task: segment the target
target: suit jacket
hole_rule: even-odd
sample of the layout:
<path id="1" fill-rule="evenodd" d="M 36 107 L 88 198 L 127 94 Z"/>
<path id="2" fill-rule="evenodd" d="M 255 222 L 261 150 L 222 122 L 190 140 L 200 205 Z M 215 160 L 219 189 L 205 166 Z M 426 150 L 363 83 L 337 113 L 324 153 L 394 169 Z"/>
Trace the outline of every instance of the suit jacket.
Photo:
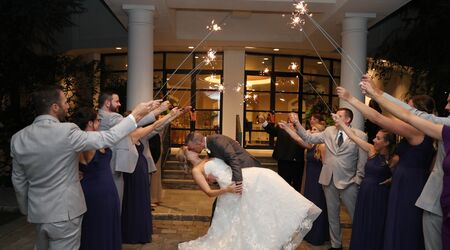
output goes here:
<path id="1" fill-rule="evenodd" d="M 440 197 L 443 187 L 443 176 L 444 174 L 442 164 L 445 157 L 445 153 L 444 146 L 441 139 L 438 144 L 437 154 L 433 168 L 423 189 L 421 194 L 418 199 L 415 205 L 420 208 L 437 215 L 442 216 L 442 211 L 440 203 Z M 385 93 L 382 95 L 389 100 L 403 107 L 418 116 L 422 118 L 433 122 L 437 124 L 442 124 L 450 126 L 450 117 L 438 117 L 432 114 L 427 113 L 416 109 L 401 101 Z"/>
<path id="2" fill-rule="evenodd" d="M 329 126 L 322 132 L 313 134 L 306 130 L 300 126 L 297 132 L 306 143 L 316 144 L 325 143 L 327 149 L 321 173 L 319 179 L 319 183 L 323 185 L 329 185 L 331 180 L 338 189 L 344 189 L 353 183 L 360 184 L 364 176 L 364 169 L 367 158 L 367 153 L 363 150 L 355 143 L 351 139 L 346 138 L 340 148 L 337 144 L 337 135 L 338 129 L 334 126 Z M 353 132 L 359 137 L 367 141 L 367 135 L 358 129 L 352 128 Z"/>
<path id="3" fill-rule="evenodd" d="M 87 132 L 80 130 L 78 126 L 72 123 L 61 123 L 54 117 L 50 115 L 42 115 L 35 118 L 33 123 L 13 135 L 11 142 L 11 155 L 13 162 L 12 180 L 21 212 L 28 215 L 28 221 L 32 223 L 49 223 L 69 220 L 78 217 L 86 211 L 86 205 L 78 174 L 79 152 L 112 146 L 136 128 L 136 124 L 129 118 L 124 119 L 116 126 L 107 131 L 97 132 Z"/>
<path id="4" fill-rule="evenodd" d="M 133 173 L 135 169 L 137 162 L 138 158 L 138 154 L 135 145 L 128 136 L 121 140 L 111 148 L 112 150 L 111 168 L 113 172 L 115 171 L 120 172 Z M 100 126 L 100 130 L 106 130 L 112 127 L 118 123 L 123 119 L 123 116 L 118 113 L 114 112 L 106 112 L 100 108 L 99 113 L 99 118 L 101 119 Z M 138 123 L 138 127 L 155 121 L 155 115 L 151 113 L 142 119 L 145 120 Z"/>
<path id="5" fill-rule="evenodd" d="M 226 164 L 230 166 L 232 170 L 232 181 L 242 181 L 242 173 L 241 168 L 252 167 L 261 167 L 260 162 L 253 156 L 248 153 L 245 149 L 240 146 L 238 142 L 224 135 L 217 134 L 215 135 L 210 135 L 206 137 L 206 143 L 207 148 L 210 152 L 210 157 L 215 157 L 223 160 Z"/>
<path id="6" fill-rule="evenodd" d="M 277 137 L 276 143 L 273 152 L 272 157 L 277 160 L 283 160 L 296 161 L 303 164 L 304 160 L 304 150 L 285 130 L 280 128 L 273 123 L 269 123 L 264 127 L 263 127 L 266 132 L 275 137 Z"/>

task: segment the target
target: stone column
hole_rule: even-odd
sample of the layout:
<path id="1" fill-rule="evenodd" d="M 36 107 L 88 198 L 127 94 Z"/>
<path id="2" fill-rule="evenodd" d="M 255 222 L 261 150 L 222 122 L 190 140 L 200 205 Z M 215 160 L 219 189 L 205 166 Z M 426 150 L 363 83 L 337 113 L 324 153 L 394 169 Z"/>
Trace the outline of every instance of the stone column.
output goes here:
<path id="1" fill-rule="evenodd" d="M 152 5 L 125 4 L 121 7 L 128 13 L 128 71 L 127 94 L 127 110 L 134 108 L 139 102 L 146 101 L 153 99 L 153 55 L 154 51 L 153 44 L 154 15 L 155 7 Z"/>
<path id="2" fill-rule="evenodd" d="M 366 74 L 367 57 L 366 59 L 367 51 L 366 52 L 367 44 L 367 22 L 368 18 L 375 18 L 375 13 L 346 13 L 343 20 L 342 43 L 342 48 L 343 54 L 341 58 L 341 86 L 345 88 L 354 96 L 358 99 L 364 102 L 364 97 L 359 88 L 359 84 L 362 74 Z M 352 124 L 353 127 L 364 130 L 364 118 L 361 113 L 356 111 L 351 105 L 341 100 L 340 99 L 339 106 L 350 108 L 354 113 L 354 118 Z"/>

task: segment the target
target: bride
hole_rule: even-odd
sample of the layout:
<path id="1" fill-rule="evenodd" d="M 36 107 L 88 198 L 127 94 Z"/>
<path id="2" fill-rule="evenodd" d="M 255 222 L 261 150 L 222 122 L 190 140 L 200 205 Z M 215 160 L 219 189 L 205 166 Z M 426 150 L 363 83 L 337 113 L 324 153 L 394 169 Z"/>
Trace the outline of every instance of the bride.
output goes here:
<path id="1" fill-rule="evenodd" d="M 182 250 L 216 249 L 295 249 L 311 228 L 313 222 L 321 212 L 319 208 L 300 194 L 287 183 L 276 173 L 269 169 L 252 167 L 242 169 L 243 179 L 242 191 L 238 189 L 231 180 L 232 175 L 231 168 L 221 159 L 215 158 L 203 160 L 199 157 L 198 153 L 182 148 L 178 158 L 186 159 L 193 166 L 192 171 L 193 178 L 202 191 L 211 197 L 219 196 L 210 227 L 206 235 L 192 241 L 180 243 L 177 247 Z M 221 189 L 211 189 L 208 182 L 217 181 Z"/>

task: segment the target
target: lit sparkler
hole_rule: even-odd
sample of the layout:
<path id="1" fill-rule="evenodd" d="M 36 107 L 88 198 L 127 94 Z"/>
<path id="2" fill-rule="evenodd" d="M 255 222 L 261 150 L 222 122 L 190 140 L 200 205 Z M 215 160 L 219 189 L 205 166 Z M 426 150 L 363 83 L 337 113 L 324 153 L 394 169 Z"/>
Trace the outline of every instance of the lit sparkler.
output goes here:
<path id="1" fill-rule="evenodd" d="M 293 4 L 295 8 L 291 15 L 291 24 L 290 22 L 291 28 L 298 28 L 301 30 L 303 30 L 303 25 L 304 25 L 306 21 L 305 19 L 305 15 L 312 16 L 312 13 L 308 13 L 307 5 L 304 1 L 300 1 L 300 2 L 295 1 L 295 3 Z"/>

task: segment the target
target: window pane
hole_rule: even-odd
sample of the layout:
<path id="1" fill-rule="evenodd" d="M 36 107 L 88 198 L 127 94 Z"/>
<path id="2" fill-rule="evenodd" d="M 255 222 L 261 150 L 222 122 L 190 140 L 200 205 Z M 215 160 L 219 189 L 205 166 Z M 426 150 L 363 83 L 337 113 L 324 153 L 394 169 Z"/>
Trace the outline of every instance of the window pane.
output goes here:
<path id="1" fill-rule="evenodd" d="M 329 75 L 327 71 L 322 63 L 319 58 L 316 59 L 306 58 L 304 60 L 304 72 L 302 73 L 312 74 L 316 74 Z M 324 60 L 326 66 L 330 71 L 330 64 L 329 60 Z"/>
<path id="2" fill-rule="evenodd" d="M 190 114 L 188 113 L 186 113 L 182 115 L 178 117 L 178 118 L 171 122 L 171 128 L 184 128 L 189 129 L 190 127 Z"/>
<path id="3" fill-rule="evenodd" d="M 340 78 L 334 78 L 334 82 L 332 82 L 332 93 L 333 95 L 337 95 L 336 88 L 336 86 L 337 85 L 338 86 L 340 86 Z M 335 84 L 335 83 L 337 84 L 335 85 Z"/>
<path id="4" fill-rule="evenodd" d="M 264 129 L 260 126 L 262 125 L 257 123 L 259 115 L 260 116 L 267 117 L 267 113 L 269 113 L 269 111 L 255 112 L 249 111 L 251 112 L 246 112 L 246 118 L 244 124 L 246 130 L 262 130 Z"/>
<path id="5" fill-rule="evenodd" d="M 169 88 L 180 89 L 190 89 L 191 87 L 191 75 L 183 74 L 176 74 L 171 77 L 168 75 L 168 79 L 170 77 L 170 79 L 167 84 L 168 89 Z"/>
<path id="6" fill-rule="evenodd" d="M 311 93 L 316 94 L 316 91 L 321 94 L 329 94 L 329 79 L 331 78 L 326 77 L 306 76 L 305 75 L 303 87 L 303 92 L 306 93 Z"/>
<path id="7" fill-rule="evenodd" d="M 114 88 L 120 86 L 125 86 L 127 81 L 127 72 L 103 72 L 103 74 L 105 86 L 110 86 L 108 87 Z"/>
<path id="8" fill-rule="evenodd" d="M 154 69 L 163 69 L 163 53 L 154 53 Z"/>
<path id="9" fill-rule="evenodd" d="M 183 69 L 193 69 L 193 64 L 192 57 L 193 56 L 188 53 L 167 53 L 166 56 L 166 68 L 169 69 L 178 69 L 176 68 Z M 185 61 L 180 67 L 180 65 L 185 59 Z"/>
<path id="10" fill-rule="evenodd" d="M 196 89 L 219 89 L 219 87 L 221 83 L 221 75 L 213 74 L 198 74 L 200 75 L 196 75 Z"/>
<path id="11" fill-rule="evenodd" d="M 295 72 L 298 70 L 300 70 L 300 58 L 292 57 L 284 57 L 276 56 L 275 59 L 275 72 Z M 291 66 L 292 62 L 296 64 L 298 68 L 296 69 L 292 69 Z"/>
<path id="12" fill-rule="evenodd" d="M 248 146 L 269 146 L 269 134 L 264 131 L 246 131 L 245 136 L 245 145 Z"/>
<path id="13" fill-rule="evenodd" d="M 333 61 L 333 76 L 340 76 L 341 66 L 341 62 L 339 61 Z"/>
<path id="14" fill-rule="evenodd" d="M 127 56 L 125 55 L 111 55 L 109 56 L 105 56 L 104 59 L 105 66 L 107 71 L 112 71 L 127 70 Z"/>
<path id="15" fill-rule="evenodd" d="M 259 91 L 270 91 L 271 86 L 270 88 L 271 78 L 268 76 L 263 76 L 247 75 L 247 82 L 246 84 L 247 90 L 252 91 L 254 90 Z"/>
<path id="16" fill-rule="evenodd" d="M 199 109 L 219 109 L 221 94 L 221 92 L 217 91 L 197 91 L 195 96 L 196 100 L 196 108 Z"/>
<path id="17" fill-rule="evenodd" d="M 219 129 L 219 122 L 220 112 L 218 111 L 196 111 L 196 121 L 195 128 L 198 129 L 212 129 L 216 131 L 220 130 Z"/>
<path id="18" fill-rule="evenodd" d="M 153 88 L 155 89 L 159 89 L 164 83 L 162 78 L 163 76 L 163 72 L 161 71 L 154 71 L 153 82 Z"/>
<path id="19" fill-rule="evenodd" d="M 248 92 L 247 92 L 245 100 L 247 110 L 270 110 L 270 93 L 269 93 Z"/>
<path id="20" fill-rule="evenodd" d="M 337 97 L 332 97 L 332 104 L 333 102 L 331 109 L 334 113 L 339 107 L 339 98 Z M 352 111 L 355 111 L 355 109 L 352 109 Z"/>
<path id="21" fill-rule="evenodd" d="M 272 57 L 268 55 L 267 56 L 261 55 L 249 55 L 247 54 L 245 58 L 245 70 L 255 70 L 263 72 L 266 68 L 269 70 L 273 69 L 272 68 Z"/>
<path id="22" fill-rule="evenodd" d="M 299 79 L 296 77 L 276 77 L 275 87 L 277 92 L 298 92 L 299 86 Z"/>
<path id="23" fill-rule="evenodd" d="M 278 111 L 298 111 L 298 94 L 290 94 L 280 93 L 276 93 L 275 98 L 275 110 Z"/>
<path id="24" fill-rule="evenodd" d="M 222 68 L 222 62 L 223 58 L 222 54 L 215 53 L 215 58 L 211 63 L 207 64 L 203 63 L 202 66 L 199 67 L 199 69 L 213 70 L 221 70 Z M 206 54 L 197 54 L 195 57 L 196 63 L 196 67 L 206 59 Z"/>
<path id="25" fill-rule="evenodd" d="M 169 94 L 167 98 L 173 105 L 183 107 L 190 105 L 191 105 L 190 98 L 191 98 L 191 94 L 190 90 L 177 90 L 179 91 L 174 91 Z"/>
<path id="26" fill-rule="evenodd" d="M 171 140 L 171 144 L 184 144 L 185 142 L 186 135 L 191 132 L 188 130 L 176 130 L 172 129 L 170 130 L 171 134 L 170 136 Z"/>

